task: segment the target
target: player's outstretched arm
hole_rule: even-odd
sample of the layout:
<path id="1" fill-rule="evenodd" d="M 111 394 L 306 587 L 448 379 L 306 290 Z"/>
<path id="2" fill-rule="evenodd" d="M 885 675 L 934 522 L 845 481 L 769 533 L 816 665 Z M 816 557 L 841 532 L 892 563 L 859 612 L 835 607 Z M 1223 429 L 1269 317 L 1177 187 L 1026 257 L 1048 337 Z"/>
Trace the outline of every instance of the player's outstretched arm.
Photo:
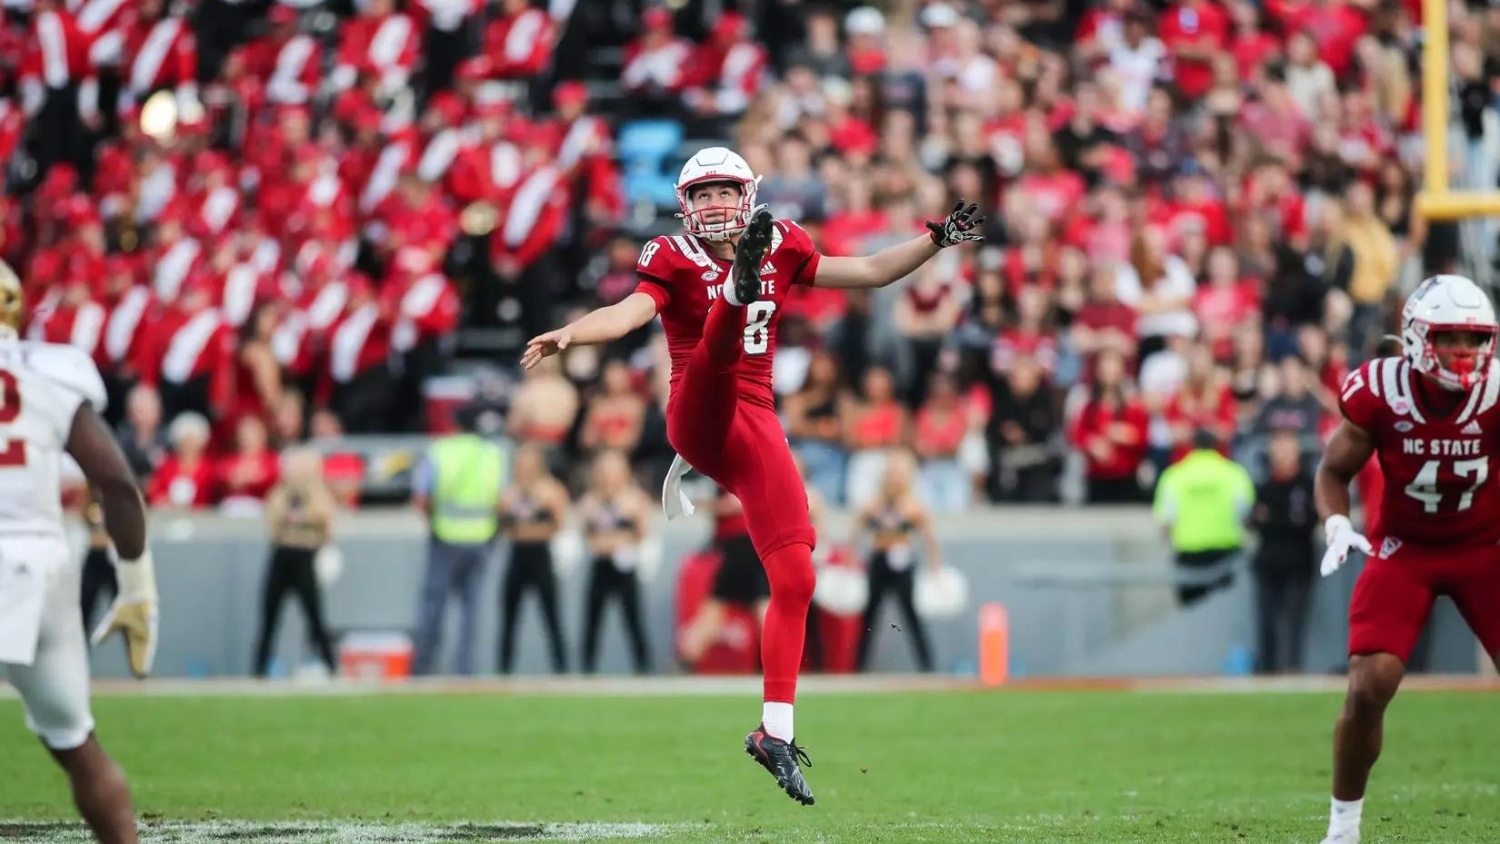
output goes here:
<path id="1" fill-rule="evenodd" d="M 1320 566 L 1321 575 L 1328 576 L 1343 565 L 1350 551 L 1357 548 L 1367 555 L 1373 550 L 1369 541 L 1355 530 L 1348 516 L 1351 506 L 1349 485 L 1375 451 L 1375 443 L 1371 433 L 1345 419 L 1335 432 L 1328 444 L 1314 478 L 1314 497 L 1319 514 L 1324 520 L 1324 531 L 1327 548 Z"/>
<path id="2" fill-rule="evenodd" d="M 530 340 L 521 360 L 524 369 L 531 369 L 544 358 L 558 353 L 573 344 L 584 345 L 608 342 L 619 338 L 643 326 L 657 315 L 656 301 L 648 294 L 636 292 L 616 304 L 596 309 L 563 328 L 540 335 Z"/>
<path id="3" fill-rule="evenodd" d="M 67 444 L 67 451 L 77 463 L 94 489 L 103 514 L 106 529 L 121 560 L 136 560 L 145 553 L 146 531 L 145 507 L 133 473 L 116 440 L 92 406 L 86 402 L 80 405 L 74 416 Z"/>
<path id="4" fill-rule="evenodd" d="M 1321 519 L 1327 519 L 1333 516 L 1348 516 L 1351 508 L 1349 485 L 1374 453 L 1375 443 L 1371 433 L 1345 419 L 1329 441 L 1315 474 L 1314 485 L 1315 504 Z"/>
<path id="5" fill-rule="evenodd" d="M 966 205 L 961 199 L 944 220 L 927 222 L 928 233 L 864 257 L 824 257 L 820 260 L 813 282 L 814 286 L 832 288 L 876 288 L 885 286 L 909 275 L 944 248 L 965 242 L 982 241 L 983 236 L 976 230 L 986 219 L 978 214 L 978 205 L 971 203 Z"/>
<path id="6" fill-rule="evenodd" d="M 136 677 L 144 679 L 151 673 L 157 648 L 159 621 L 157 605 L 158 596 L 152 559 L 146 544 L 145 507 L 133 474 L 115 439 L 91 404 L 85 400 L 74 414 L 66 448 L 95 490 L 101 507 L 106 530 L 114 544 L 119 559 L 116 570 L 119 586 L 118 594 L 90 638 L 96 646 L 118 631 L 125 638 L 129 665 Z"/>

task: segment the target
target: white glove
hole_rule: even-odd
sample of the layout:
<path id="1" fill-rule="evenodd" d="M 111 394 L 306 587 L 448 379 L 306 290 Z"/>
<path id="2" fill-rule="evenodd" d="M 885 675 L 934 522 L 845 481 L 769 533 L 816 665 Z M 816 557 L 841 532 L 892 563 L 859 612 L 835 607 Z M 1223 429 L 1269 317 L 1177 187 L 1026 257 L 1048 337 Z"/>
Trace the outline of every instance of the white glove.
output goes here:
<path id="1" fill-rule="evenodd" d="M 1367 555 L 1373 555 L 1373 548 L 1368 540 L 1362 535 L 1355 531 L 1348 517 L 1336 514 L 1327 519 L 1324 526 L 1327 549 L 1321 563 L 1321 575 L 1325 577 L 1338 570 L 1345 561 L 1351 549 L 1358 549 Z"/>
<path id="2" fill-rule="evenodd" d="M 96 646 L 118 631 L 124 636 L 131 670 L 139 678 L 145 679 L 151 673 L 158 642 L 158 595 L 151 552 L 147 550 L 140 559 L 133 561 L 119 561 L 116 565 L 119 594 L 92 635 L 91 641 Z"/>

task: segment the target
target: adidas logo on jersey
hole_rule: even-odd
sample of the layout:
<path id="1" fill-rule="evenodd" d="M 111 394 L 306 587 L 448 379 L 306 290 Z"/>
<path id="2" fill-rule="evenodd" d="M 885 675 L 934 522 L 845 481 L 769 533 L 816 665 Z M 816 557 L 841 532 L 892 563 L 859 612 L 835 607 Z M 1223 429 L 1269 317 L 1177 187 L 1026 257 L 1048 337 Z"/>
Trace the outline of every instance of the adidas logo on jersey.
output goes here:
<path id="1" fill-rule="evenodd" d="M 1482 435 L 1483 432 L 1476 419 L 1475 421 L 1470 421 L 1460 432 L 1461 435 L 1470 436 L 1475 436 Z"/>

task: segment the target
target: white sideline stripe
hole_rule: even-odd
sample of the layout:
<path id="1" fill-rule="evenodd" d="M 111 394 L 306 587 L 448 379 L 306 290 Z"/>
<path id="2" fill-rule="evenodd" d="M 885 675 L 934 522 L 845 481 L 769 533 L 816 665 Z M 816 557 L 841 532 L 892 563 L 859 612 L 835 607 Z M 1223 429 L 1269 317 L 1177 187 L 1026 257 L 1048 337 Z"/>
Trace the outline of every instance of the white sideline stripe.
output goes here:
<path id="1" fill-rule="evenodd" d="M 143 681 L 110 678 L 92 681 L 92 694 L 101 697 L 285 697 L 497 694 L 583 697 L 738 696 L 759 694 L 762 686 L 758 676 L 560 677 L 539 676 L 515 678 L 428 678 L 386 682 L 343 679 L 311 681 L 234 678 L 190 679 L 166 678 Z M 984 691 L 1021 694 L 1056 691 L 1146 694 L 1162 693 L 1185 694 L 1335 693 L 1345 691 L 1347 681 L 1343 674 L 1265 677 L 1100 678 L 1070 677 L 1027 678 L 988 690 L 975 679 L 961 676 L 881 674 L 877 675 L 816 675 L 800 678 L 799 691 L 818 694 Z M 1402 682 L 1402 694 L 1421 691 L 1500 691 L 1500 679 L 1477 675 L 1411 675 Z M 16 698 L 15 690 L 0 679 L 0 701 Z"/>
<path id="2" fill-rule="evenodd" d="M 419 844 L 433 842 L 589 841 L 652 838 L 678 830 L 692 829 L 696 826 L 635 823 L 538 823 L 512 822 L 435 824 L 431 823 L 382 824 L 353 821 L 327 822 L 290 822 L 210 821 L 144 824 L 140 826 L 140 844 L 192 844 L 215 841 L 251 844 Z M 84 825 L 11 821 L 0 821 L 0 839 L 21 844 L 87 844 L 94 840 Z"/>

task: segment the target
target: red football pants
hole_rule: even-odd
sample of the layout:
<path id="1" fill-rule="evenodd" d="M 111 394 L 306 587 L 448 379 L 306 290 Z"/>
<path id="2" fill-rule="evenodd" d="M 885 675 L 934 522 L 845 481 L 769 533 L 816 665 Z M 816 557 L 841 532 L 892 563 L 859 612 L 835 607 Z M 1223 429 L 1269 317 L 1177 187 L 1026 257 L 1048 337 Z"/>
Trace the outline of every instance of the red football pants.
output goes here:
<path id="1" fill-rule="evenodd" d="M 686 462 L 736 496 L 742 504 L 750 537 L 766 570 L 771 592 L 761 643 L 765 701 L 793 702 L 815 580 L 811 554 L 815 542 L 805 489 L 774 409 L 753 401 L 741 401 L 736 369 L 743 353 L 745 312 L 721 299 L 712 304 L 700 342 L 685 367 L 666 409 L 668 440 Z"/>
<path id="2" fill-rule="evenodd" d="M 736 367 L 743 353 L 745 312 L 721 299 L 712 304 L 701 339 L 666 407 L 668 441 L 687 463 L 736 496 L 742 502 L 751 539 L 762 561 L 787 544 L 802 543 L 815 548 L 815 538 L 808 511 L 807 494 L 775 410 L 740 396 Z"/>
<path id="3" fill-rule="evenodd" d="M 1500 548 L 1493 546 L 1424 546 L 1392 539 L 1372 540 L 1380 555 L 1369 557 L 1357 581 L 1351 601 L 1349 655 L 1389 653 L 1406 663 L 1427 621 L 1437 596 L 1448 594 L 1488 654 L 1500 655 Z"/>

